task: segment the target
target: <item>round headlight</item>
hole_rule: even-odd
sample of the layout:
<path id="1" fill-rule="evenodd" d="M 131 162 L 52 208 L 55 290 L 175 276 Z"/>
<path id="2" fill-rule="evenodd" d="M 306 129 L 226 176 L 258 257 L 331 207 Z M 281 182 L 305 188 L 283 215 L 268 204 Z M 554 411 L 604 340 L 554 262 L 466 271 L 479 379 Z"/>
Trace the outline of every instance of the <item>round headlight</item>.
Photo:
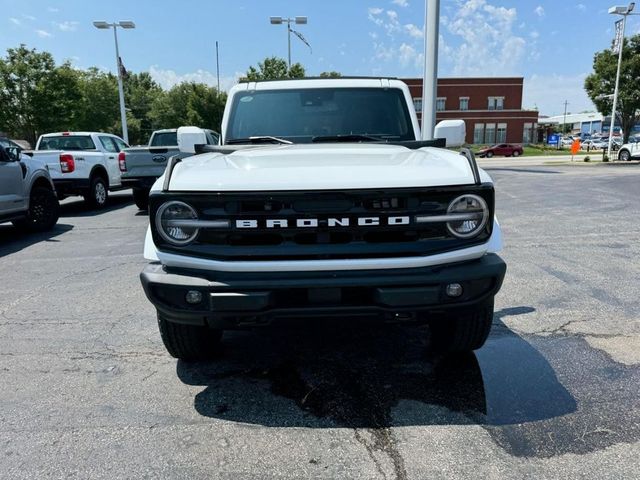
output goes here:
<path id="1" fill-rule="evenodd" d="M 459 216 L 460 220 L 449 221 L 446 226 L 450 233 L 459 238 L 470 238 L 480 233 L 486 225 L 489 217 L 489 209 L 484 199 L 476 195 L 467 194 L 456 198 L 448 205 L 447 214 L 452 215 Z"/>
<path id="2" fill-rule="evenodd" d="M 200 230 L 189 223 L 189 221 L 197 220 L 198 216 L 194 208 L 184 202 L 176 201 L 170 201 L 160 206 L 156 214 L 155 219 L 157 230 L 164 240 L 172 244 L 180 246 L 186 245 L 195 240 Z"/>

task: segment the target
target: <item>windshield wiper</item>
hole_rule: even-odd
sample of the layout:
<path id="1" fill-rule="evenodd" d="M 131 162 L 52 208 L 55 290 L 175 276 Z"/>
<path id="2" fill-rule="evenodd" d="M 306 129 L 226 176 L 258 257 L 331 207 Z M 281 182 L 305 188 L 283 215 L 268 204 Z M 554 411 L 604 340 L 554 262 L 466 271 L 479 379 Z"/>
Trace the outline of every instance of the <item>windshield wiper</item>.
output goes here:
<path id="1" fill-rule="evenodd" d="M 267 143 L 288 144 L 292 144 L 293 142 L 280 138 L 272 136 L 253 136 L 251 137 L 230 139 L 226 141 L 226 144 L 243 144 L 248 143 L 252 144 Z"/>
<path id="2" fill-rule="evenodd" d="M 343 135 L 337 135 L 315 136 L 311 139 L 312 143 L 318 143 L 325 142 L 329 143 L 348 142 L 384 142 L 387 140 L 384 138 L 370 135 L 358 134 L 347 134 Z"/>

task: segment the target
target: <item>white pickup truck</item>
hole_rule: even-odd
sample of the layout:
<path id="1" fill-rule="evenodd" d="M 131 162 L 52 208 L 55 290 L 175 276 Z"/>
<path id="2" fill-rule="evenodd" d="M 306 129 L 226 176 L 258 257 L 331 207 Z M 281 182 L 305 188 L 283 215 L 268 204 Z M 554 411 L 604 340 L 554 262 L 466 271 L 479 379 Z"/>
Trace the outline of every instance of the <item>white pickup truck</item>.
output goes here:
<path id="1" fill-rule="evenodd" d="M 37 142 L 35 150 L 24 153 L 46 163 L 60 199 L 74 195 L 82 195 L 89 206 L 96 208 L 106 207 L 109 191 L 123 189 L 118 159 L 121 152 L 128 147 L 122 139 L 112 134 L 95 132 L 61 132 L 42 135 Z"/>
<path id="2" fill-rule="evenodd" d="M 381 78 L 344 78 L 254 82 L 239 84 L 230 90 L 223 118 L 221 145 L 207 145 L 205 133 L 187 127 L 177 133 L 181 152 L 192 152 L 187 158 L 172 157 L 149 196 L 149 226 L 143 255 L 152 262 L 140 274 L 145 293 L 156 308 L 161 338 L 170 354 L 187 361 L 210 357 L 224 330 L 261 326 L 284 317 L 303 323 L 305 318 L 338 316 L 345 323 L 358 316 L 396 322 L 429 322 L 432 348 L 446 352 L 464 352 L 482 347 L 491 329 L 495 294 L 500 290 L 507 266 L 497 254 L 502 245 L 500 226 L 495 217 L 494 185 L 489 175 L 478 167 L 471 151 L 456 152 L 442 148 L 444 142 L 422 141 L 409 89 L 400 80 Z"/>

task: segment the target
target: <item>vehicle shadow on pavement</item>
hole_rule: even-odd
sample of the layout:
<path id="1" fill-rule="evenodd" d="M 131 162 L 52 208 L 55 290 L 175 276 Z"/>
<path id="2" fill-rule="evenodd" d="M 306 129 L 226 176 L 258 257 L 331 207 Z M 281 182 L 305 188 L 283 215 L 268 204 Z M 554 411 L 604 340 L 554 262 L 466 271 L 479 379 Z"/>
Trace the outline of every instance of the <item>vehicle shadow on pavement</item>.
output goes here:
<path id="1" fill-rule="evenodd" d="M 576 411 L 576 402 L 560 382 L 546 359 L 526 341 L 507 328 L 500 319 L 502 312 L 496 312 L 493 332 L 486 347 L 478 352 L 450 358 L 429 355 L 428 350 L 428 331 L 426 327 L 377 324 L 354 325 L 350 319 L 348 327 L 335 322 L 306 324 L 304 328 L 271 328 L 249 332 L 234 332 L 225 335 L 219 358 L 212 362 L 191 364 L 178 361 L 177 375 L 184 384 L 207 386 L 195 398 L 194 407 L 202 416 L 273 427 L 342 427 L 375 429 L 399 426 L 463 424 L 499 425 L 518 424 L 554 418 Z M 509 315 L 534 311 L 529 307 L 508 310 Z M 491 348 L 491 343 L 498 341 L 501 348 Z"/>
<path id="2" fill-rule="evenodd" d="M 32 233 L 23 231 L 9 224 L 5 225 L 0 225 L 0 258 L 7 255 L 17 252 L 25 248 L 40 242 L 59 242 L 54 238 L 73 229 L 73 225 L 57 223 L 52 230 L 46 232 Z"/>
<path id="3" fill-rule="evenodd" d="M 107 207 L 100 209 L 93 209 L 88 206 L 81 197 L 72 197 L 61 202 L 60 207 L 60 218 L 86 217 L 90 217 L 99 215 L 121 209 L 130 206 L 133 202 L 133 198 L 131 194 L 119 194 L 117 195 L 110 195 L 107 201 Z"/>

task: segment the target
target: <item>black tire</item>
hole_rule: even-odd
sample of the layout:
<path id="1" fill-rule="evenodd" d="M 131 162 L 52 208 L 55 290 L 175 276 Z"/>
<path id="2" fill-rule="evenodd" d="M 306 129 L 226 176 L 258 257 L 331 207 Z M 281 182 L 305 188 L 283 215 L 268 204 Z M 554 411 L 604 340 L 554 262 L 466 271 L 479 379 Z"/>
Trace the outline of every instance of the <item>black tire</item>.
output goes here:
<path id="1" fill-rule="evenodd" d="M 99 209 L 106 207 L 108 199 L 108 187 L 107 182 L 101 175 L 96 175 L 91 178 L 89 191 L 84 196 L 84 200 L 89 207 Z"/>
<path id="2" fill-rule="evenodd" d="M 618 155 L 618 159 L 621 161 L 630 161 L 631 159 L 630 152 L 627 150 L 621 150 Z"/>
<path id="3" fill-rule="evenodd" d="M 213 358 L 216 352 L 216 347 L 222 336 L 222 331 L 213 329 L 203 326 L 186 325 L 170 322 L 158 314 L 158 325 L 162 340 L 169 354 L 174 357 L 189 362 L 207 360 Z"/>
<path id="4" fill-rule="evenodd" d="M 140 210 L 148 210 L 149 200 L 149 195 L 150 189 L 142 189 L 134 188 L 133 191 L 133 198 L 136 205 Z"/>
<path id="5" fill-rule="evenodd" d="M 451 315 L 445 315 L 433 320 L 429 323 L 431 334 L 433 350 L 442 353 L 456 353 L 467 352 L 481 348 L 484 344 L 490 332 L 492 324 L 494 304 L 493 299 L 473 310 L 468 310 Z"/>
<path id="6" fill-rule="evenodd" d="M 488 158 L 492 158 L 494 154 L 492 154 L 494 153 L 490 151 L 486 153 L 486 157 Z"/>
<path id="7" fill-rule="evenodd" d="M 51 189 L 44 187 L 34 187 L 31 191 L 29 209 L 28 214 L 26 218 L 14 221 L 13 224 L 18 228 L 33 232 L 38 232 L 47 231 L 53 228 L 57 222 L 59 217 L 59 203 L 57 197 Z"/>

